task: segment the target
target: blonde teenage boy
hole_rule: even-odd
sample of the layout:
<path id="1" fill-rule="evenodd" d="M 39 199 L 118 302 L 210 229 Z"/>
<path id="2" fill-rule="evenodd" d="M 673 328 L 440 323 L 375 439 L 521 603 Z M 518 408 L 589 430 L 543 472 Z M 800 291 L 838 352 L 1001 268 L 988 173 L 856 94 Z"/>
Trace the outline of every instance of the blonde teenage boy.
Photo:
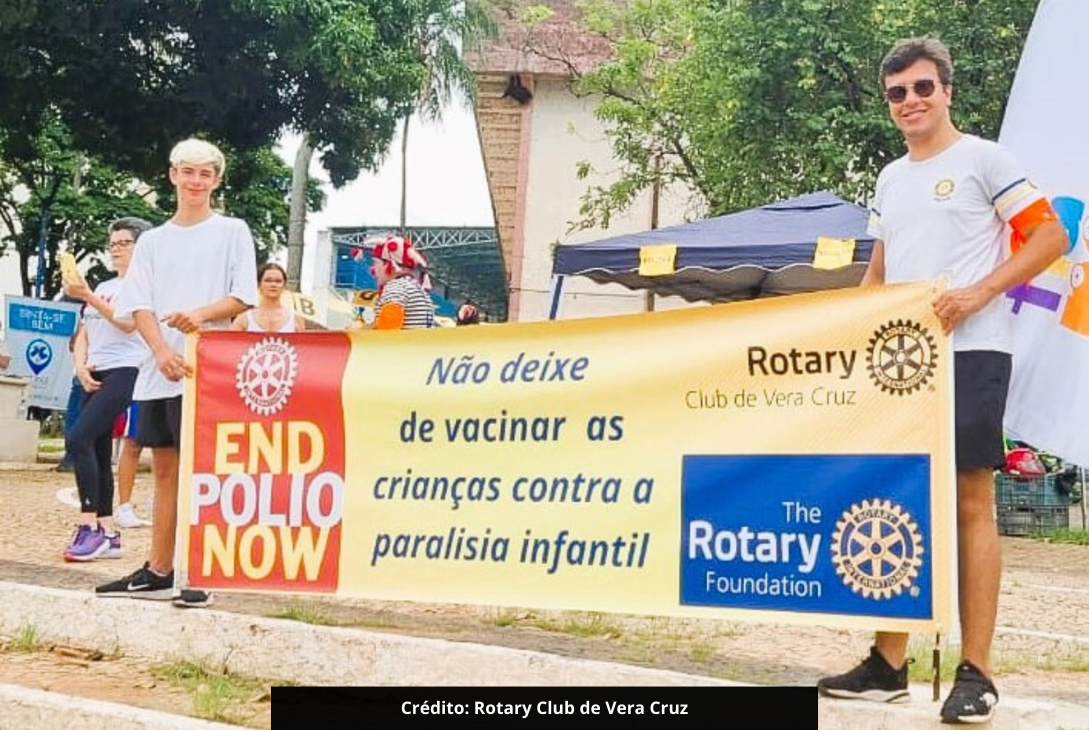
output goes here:
<path id="1" fill-rule="evenodd" d="M 148 561 L 134 573 L 96 588 L 96 595 L 170 600 L 182 607 L 201 607 L 209 604 L 210 594 L 194 590 L 175 591 L 173 569 L 176 523 L 183 379 L 193 371 L 185 356 L 185 335 L 201 329 L 228 329 L 232 318 L 257 302 L 255 245 L 249 228 L 244 221 L 214 212 L 211 197 L 222 181 L 226 162 L 214 144 L 191 138 L 176 145 L 170 155 L 169 176 L 178 196 L 174 217 L 143 235 L 115 307 L 119 317 L 131 317 L 151 353 L 141 366 L 133 397 L 139 404 L 137 442 L 151 448 L 154 491 L 151 546 Z"/>

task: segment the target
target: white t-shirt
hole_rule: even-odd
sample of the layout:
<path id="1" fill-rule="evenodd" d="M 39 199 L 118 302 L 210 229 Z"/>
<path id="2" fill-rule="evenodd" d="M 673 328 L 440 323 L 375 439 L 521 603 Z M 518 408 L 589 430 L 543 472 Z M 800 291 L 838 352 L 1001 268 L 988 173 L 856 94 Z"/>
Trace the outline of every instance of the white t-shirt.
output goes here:
<path id="1" fill-rule="evenodd" d="M 965 134 L 947 149 L 927 160 L 913 161 L 906 156 L 887 165 L 879 175 L 867 232 L 884 243 L 885 281 L 893 283 L 948 277 L 952 288 L 968 287 L 986 277 L 1004 261 L 1008 250 L 1009 220 L 1044 196 L 1028 179 L 1009 153 L 996 143 Z M 1010 305 L 1001 294 L 954 330 L 953 341 L 955 351 L 986 350 L 1010 352 Z"/>
<path id="2" fill-rule="evenodd" d="M 84 307 L 83 319 L 88 343 L 87 360 L 88 369 L 99 371 L 123 367 L 139 367 L 147 357 L 149 352 L 138 332 L 126 333 L 116 327 L 95 308 L 89 304 Z M 95 288 L 94 293 L 106 303 L 113 304 L 124 280 L 118 277 L 103 282 Z"/>
<path id="3" fill-rule="evenodd" d="M 132 312 L 150 310 L 160 319 L 171 313 L 189 311 L 231 296 L 250 306 L 257 302 L 255 245 L 247 224 L 239 219 L 216 214 L 196 225 L 182 226 L 168 222 L 143 234 L 134 250 L 132 261 L 117 298 L 115 317 L 131 317 Z M 185 383 L 169 381 L 162 375 L 150 351 L 140 370 L 134 390 L 134 400 L 149 400 L 175 397 L 182 394 Z M 177 352 L 185 354 L 185 334 L 161 324 L 161 330 L 165 343 Z M 204 329 L 228 329 L 231 322 L 230 318 L 204 324 Z"/>

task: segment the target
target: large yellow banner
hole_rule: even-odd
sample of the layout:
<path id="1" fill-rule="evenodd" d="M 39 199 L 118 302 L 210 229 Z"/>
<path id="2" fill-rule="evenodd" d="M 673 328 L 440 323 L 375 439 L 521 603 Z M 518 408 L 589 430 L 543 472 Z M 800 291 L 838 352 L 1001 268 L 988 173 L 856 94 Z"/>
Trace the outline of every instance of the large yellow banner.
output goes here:
<path id="1" fill-rule="evenodd" d="M 626 317 L 416 331 L 288 334 L 207 333 L 191 344 L 198 368 L 186 391 L 180 525 L 186 576 L 192 586 L 231 590 L 317 592 L 373 598 L 796 622 L 860 628 L 949 631 L 954 551 L 951 352 L 930 307 L 935 284 L 845 290 Z"/>

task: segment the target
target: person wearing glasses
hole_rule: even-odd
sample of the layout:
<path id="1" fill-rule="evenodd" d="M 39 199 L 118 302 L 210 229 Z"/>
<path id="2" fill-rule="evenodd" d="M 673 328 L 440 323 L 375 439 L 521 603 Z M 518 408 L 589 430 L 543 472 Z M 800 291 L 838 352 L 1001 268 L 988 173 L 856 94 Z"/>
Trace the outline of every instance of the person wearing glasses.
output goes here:
<path id="1" fill-rule="evenodd" d="M 886 166 L 878 176 L 868 229 L 876 240 L 862 286 L 947 277 L 949 287 L 934 300 L 933 308 L 945 333 L 952 334 L 954 362 L 958 560 L 961 654 L 952 689 L 940 710 L 941 721 L 950 725 L 988 721 L 998 701 L 990 660 L 996 618 L 1001 569 L 1000 544 L 994 516 L 993 471 L 1004 463 L 1003 418 L 1011 370 L 1010 315 L 1003 293 L 1045 270 L 1066 248 L 1068 238 L 1046 196 L 1028 180 L 1019 164 L 1000 145 L 957 130 L 949 115 L 953 99 L 953 62 L 948 48 L 933 36 L 902 40 L 883 59 L 879 75 L 891 119 L 906 140 L 907 154 Z M 891 702 L 907 700 L 907 633 L 878 633 L 868 658 L 850 672 L 818 681 L 821 695 Z M 1012 228 L 1013 255 L 1007 255 L 1007 227 Z"/>
<path id="2" fill-rule="evenodd" d="M 231 329 L 236 331 L 288 333 L 305 331 L 305 320 L 296 314 L 294 308 L 282 305 L 282 297 L 288 278 L 283 267 L 274 262 L 268 262 L 258 267 L 258 305 L 236 316 L 232 323 Z"/>
<path id="3" fill-rule="evenodd" d="M 75 372 L 84 392 L 77 419 L 66 435 L 66 452 L 71 455 L 81 506 L 79 522 L 74 536 L 64 550 L 64 560 L 72 562 L 86 562 L 102 558 L 116 558 L 121 556 L 121 541 L 113 515 L 114 482 L 112 469 L 113 431 L 115 421 L 130 405 L 140 364 L 148 353 L 133 324 L 116 319 L 113 303 L 126 275 L 136 242 L 141 235 L 153 226 L 140 218 L 122 218 L 110 224 L 108 250 L 111 262 L 117 276 L 99 284 L 93 291 L 78 273 L 63 282 L 64 291 L 69 297 L 85 302 L 84 313 L 73 344 Z"/>

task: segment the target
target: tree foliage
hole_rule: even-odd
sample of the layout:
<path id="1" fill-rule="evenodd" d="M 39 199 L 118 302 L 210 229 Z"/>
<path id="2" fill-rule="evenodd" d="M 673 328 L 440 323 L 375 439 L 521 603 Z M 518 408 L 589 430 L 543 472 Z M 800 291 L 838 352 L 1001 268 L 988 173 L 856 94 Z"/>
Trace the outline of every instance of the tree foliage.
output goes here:
<path id="1" fill-rule="evenodd" d="M 583 199 L 579 227 L 604 226 L 649 186 L 685 184 L 703 199 L 710 214 L 720 214 L 819 189 L 830 189 L 845 198 L 864 202 L 881 167 L 904 152 L 899 134 L 891 124 L 878 82 L 880 60 L 896 40 L 915 35 L 934 34 L 950 45 L 956 65 L 954 119 L 964 131 L 994 138 L 1037 0 L 915 0 L 909 4 L 880 0 L 655 0 L 586 0 L 581 6 L 583 29 L 608 41 L 612 58 L 591 71 L 575 76 L 575 92 L 600 99 L 596 114 L 603 122 L 622 172 L 611 184 L 591 185 Z M 584 163 L 577 172 L 589 180 L 594 171 Z"/>
<path id="2" fill-rule="evenodd" d="M 381 162 L 398 122 L 411 108 L 425 71 L 415 56 L 413 29 L 426 21 L 424 0 L 12 0 L 0 16 L 0 126 L 8 131 L 11 154 L 26 157 L 38 131 L 36 123 L 48 109 L 55 109 L 70 130 L 75 147 L 106 158 L 144 178 L 158 174 L 172 144 L 197 132 L 238 149 L 254 149 L 271 144 L 286 127 L 310 133 L 334 185 L 340 186 Z"/>
<path id="3" fill-rule="evenodd" d="M 334 186 L 341 187 L 365 169 L 376 169 L 386 153 L 398 122 L 410 113 L 428 71 L 415 51 L 420 28 L 427 28 L 434 0 L 11 0 L 0 15 L 0 154 L 4 167 L 0 208 L 21 256 L 43 220 L 47 225 L 47 269 L 52 271 L 56 246 L 62 243 L 81 252 L 98 223 L 133 209 L 113 184 L 85 174 L 81 201 L 93 192 L 104 194 L 101 219 L 89 217 L 85 236 L 67 210 L 53 208 L 68 201 L 64 180 L 71 166 L 62 153 L 117 174 L 119 180 L 139 179 L 158 189 L 160 206 L 173 205 L 165 176 L 170 148 L 179 140 L 196 135 L 219 144 L 228 154 L 228 171 L 220 198 L 225 210 L 250 222 L 262 259 L 286 241 L 290 171 L 272 154 L 272 144 L 288 128 L 307 133 Z M 307 202 L 320 206 L 322 197 L 312 181 L 307 187 Z M 23 258 L 24 288 L 29 275 Z M 17 202 L 28 194 L 33 204 Z"/>
<path id="4" fill-rule="evenodd" d="M 123 216 L 138 216 L 155 223 L 163 222 L 174 208 L 175 191 L 169 183 L 165 161 L 156 176 L 143 182 L 115 165 L 75 148 L 71 133 L 57 115 L 47 112 L 41 131 L 33 140 L 25 156 L 4 155 L 7 140 L 0 131 L 0 223 L 9 234 L 0 236 L 0 255 L 13 245 L 18 257 L 23 295 L 32 295 L 37 278 L 36 261 L 44 222 L 45 242 L 43 297 L 52 298 L 60 291 L 56 253 L 66 249 L 92 269 L 102 265 L 108 222 Z M 285 244 L 288 221 L 288 195 L 292 171 L 268 145 L 254 150 L 224 150 L 228 158 L 228 174 L 214 204 L 225 212 L 247 221 L 254 235 L 259 261 L 263 261 Z M 306 191 L 311 207 L 320 208 L 325 197 L 315 181 L 311 181 Z"/>
<path id="5" fill-rule="evenodd" d="M 130 175 L 100 160 L 73 149 L 71 135 L 57 116 L 47 115 L 41 132 L 31 142 L 28 158 L 0 162 L 0 219 L 12 234 L 5 240 L 0 240 L 0 251 L 13 244 L 18 255 L 23 295 L 34 294 L 37 271 L 30 271 L 30 259 L 37 256 L 43 231 L 45 250 L 42 294 L 46 299 L 55 297 L 60 287 L 56 254 L 64 248 L 89 264 L 105 251 L 108 223 L 123 215 L 139 216 L 158 223 L 166 217 L 148 202 L 149 190 Z"/>

